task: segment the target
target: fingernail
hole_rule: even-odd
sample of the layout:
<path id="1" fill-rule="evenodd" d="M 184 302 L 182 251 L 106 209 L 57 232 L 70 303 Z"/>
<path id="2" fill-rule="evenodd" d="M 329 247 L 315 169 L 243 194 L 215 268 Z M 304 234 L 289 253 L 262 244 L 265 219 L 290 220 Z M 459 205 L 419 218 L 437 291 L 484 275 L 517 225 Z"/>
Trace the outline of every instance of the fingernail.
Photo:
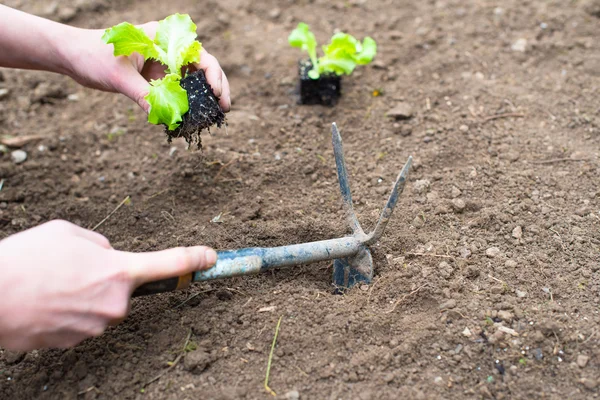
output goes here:
<path id="1" fill-rule="evenodd" d="M 227 96 L 226 100 L 227 106 L 227 111 L 230 111 L 231 107 L 231 101 L 230 96 Z"/>
<path id="2" fill-rule="evenodd" d="M 211 267 L 216 264 L 217 258 L 217 254 L 213 249 L 209 249 L 205 252 L 205 256 L 206 268 Z"/>

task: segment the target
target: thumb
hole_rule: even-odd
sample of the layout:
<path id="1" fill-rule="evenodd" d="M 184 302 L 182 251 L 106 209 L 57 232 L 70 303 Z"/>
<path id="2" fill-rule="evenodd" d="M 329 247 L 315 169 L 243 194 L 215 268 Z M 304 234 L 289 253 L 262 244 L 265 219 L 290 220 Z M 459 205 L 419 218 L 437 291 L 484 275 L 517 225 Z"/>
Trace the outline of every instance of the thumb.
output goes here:
<path id="1" fill-rule="evenodd" d="M 115 77 L 116 81 L 114 84 L 116 90 L 128 97 L 135 102 L 147 113 L 149 112 L 150 106 L 145 97 L 149 92 L 149 88 L 150 84 L 130 62 L 126 60 L 124 60 L 123 68 L 121 68 L 120 73 Z"/>
<path id="2" fill-rule="evenodd" d="M 194 247 L 180 247 L 156 252 L 136 253 L 122 253 L 127 259 L 128 270 L 135 286 L 138 286 L 144 283 L 154 281 L 185 275 L 195 271 L 207 269 L 213 266 L 217 260 L 217 254 L 213 249 L 203 246 L 196 246 Z"/>

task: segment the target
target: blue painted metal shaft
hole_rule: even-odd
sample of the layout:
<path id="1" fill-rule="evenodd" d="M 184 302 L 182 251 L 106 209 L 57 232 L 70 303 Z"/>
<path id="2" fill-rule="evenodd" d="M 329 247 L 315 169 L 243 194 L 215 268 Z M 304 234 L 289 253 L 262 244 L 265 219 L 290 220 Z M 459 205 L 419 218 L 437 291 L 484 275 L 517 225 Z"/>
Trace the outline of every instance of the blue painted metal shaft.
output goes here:
<path id="1" fill-rule="evenodd" d="M 293 245 L 269 248 L 248 248 L 233 250 L 219 251 L 216 265 L 207 270 L 195 272 L 192 281 L 204 281 L 258 273 L 274 268 L 291 266 L 352 256 L 358 253 L 363 246 L 362 242 L 357 238 L 351 236 L 341 238 Z"/>

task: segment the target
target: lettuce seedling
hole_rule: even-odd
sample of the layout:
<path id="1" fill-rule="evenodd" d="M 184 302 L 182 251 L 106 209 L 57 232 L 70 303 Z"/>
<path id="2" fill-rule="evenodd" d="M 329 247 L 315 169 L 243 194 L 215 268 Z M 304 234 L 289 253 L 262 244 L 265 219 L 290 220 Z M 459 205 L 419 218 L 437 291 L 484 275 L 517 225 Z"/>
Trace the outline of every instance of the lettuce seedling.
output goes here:
<path id="1" fill-rule="evenodd" d="M 362 43 L 351 35 L 341 32 L 333 35 L 329 44 L 322 47 L 324 55 L 317 58 L 317 42 L 314 35 L 310 30 L 308 25 L 301 22 L 291 33 L 288 38 L 288 41 L 291 46 L 300 48 L 308 53 L 311 61 L 312 67 L 308 72 L 308 76 L 312 79 L 319 79 L 321 75 L 328 74 L 334 74 L 338 76 L 351 74 L 357 65 L 365 65 L 370 63 L 376 55 L 377 47 L 375 40 L 369 37 L 365 37 Z"/>
<path id="2" fill-rule="evenodd" d="M 181 87 L 179 82 L 182 78 L 182 67 L 191 63 L 199 62 L 200 57 L 201 43 L 196 40 L 196 26 L 192 21 L 189 15 L 174 14 L 160 21 L 154 40 L 150 39 L 143 30 L 127 22 L 122 23 L 106 30 L 102 38 L 105 43 L 114 45 L 114 56 L 128 56 L 135 52 L 141 54 L 145 60 L 155 60 L 168 67 L 164 78 L 150 81 L 149 93 L 145 98 L 150 105 L 148 121 L 154 124 L 165 124 L 170 131 L 178 127 L 182 120 L 182 116 L 188 111 L 189 107 L 186 91 Z"/>

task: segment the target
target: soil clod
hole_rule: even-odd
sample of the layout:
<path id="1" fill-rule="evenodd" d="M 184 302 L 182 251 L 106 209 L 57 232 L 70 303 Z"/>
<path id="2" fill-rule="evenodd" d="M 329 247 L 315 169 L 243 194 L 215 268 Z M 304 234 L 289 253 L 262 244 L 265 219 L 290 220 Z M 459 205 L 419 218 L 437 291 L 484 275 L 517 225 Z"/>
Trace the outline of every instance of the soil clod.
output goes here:
<path id="1" fill-rule="evenodd" d="M 225 122 L 225 115 L 219 104 L 219 98 L 215 96 L 213 91 L 205 76 L 204 71 L 200 69 L 185 76 L 181 81 L 181 86 L 187 91 L 189 106 L 189 110 L 183 116 L 183 120 L 179 127 L 172 131 L 165 129 L 168 136 L 169 143 L 175 138 L 183 137 L 189 145 L 196 144 L 198 148 L 202 148 L 201 137 L 201 132 L 206 129 L 210 134 L 210 127 L 215 125 L 220 128 Z"/>

